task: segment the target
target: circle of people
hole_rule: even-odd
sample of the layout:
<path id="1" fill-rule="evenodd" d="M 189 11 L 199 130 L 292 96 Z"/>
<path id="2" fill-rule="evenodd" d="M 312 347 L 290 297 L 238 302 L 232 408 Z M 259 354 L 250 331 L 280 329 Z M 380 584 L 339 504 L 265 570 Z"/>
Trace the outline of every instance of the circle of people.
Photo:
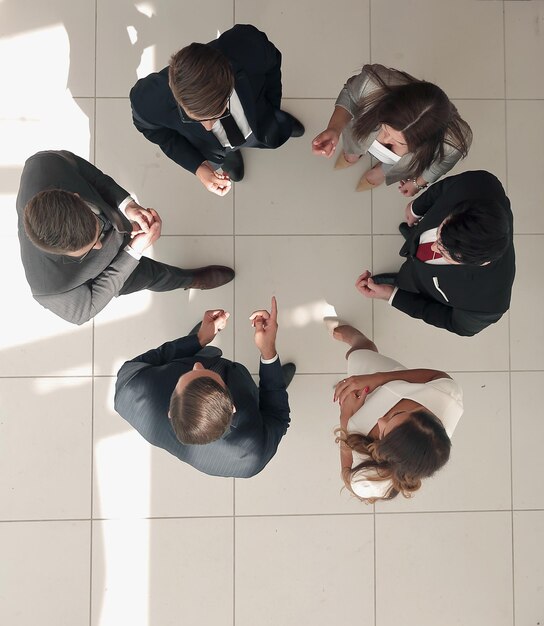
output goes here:
<path id="1" fill-rule="evenodd" d="M 327 128 L 312 140 L 312 152 L 319 157 L 336 157 L 335 170 L 353 166 L 368 152 L 377 164 L 361 175 L 357 192 L 397 183 L 400 194 L 411 198 L 399 229 L 405 240 L 399 254 L 405 259 L 397 273 L 378 274 L 362 271 L 355 288 L 365 297 L 384 300 L 403 313 L 460 336 L 472 336 L 494 323 L 508 310 L 515 271 L 512 211 L 500 181 L 488 171 L 469 171 L 440 180 L 469 150 L 473 134 L 445 93 L 436 85 L 375 63 L 347 80 L 338 97 Z M 273 296 L 270 308 L 254 312 L 250 318 L 260 359 L 258 387 L 244 365 L 222 358 L 221 350 L 209 345 L 226 324 L 229 314 L 222 309 L 205 311 L 202 321 L 188 334 L 125 362 L 117 374 L 114 409 L 152 445 L 159 446 L 207 475 L 248 478 L 260 472 L 273 457 L 290 423 L 287 388 L 295 373 L 294 363 L 281 364 L 276 348 L 277 304 Z M 89 162 L 69 151 L 42 151 L 26 160 L 17 199 L 18 223 L 22 261 L 34 299 L 61 318 L 79 325 L 91 319 L 115 297 L 141 290 L 214 289 L 234 279 L 233 269 L 219 265 L 183 270 L 142 256 L 161 234 L 161 218 L 155 210 L 142 207 L 120 185 Z M 222 196 L 245 175 L 240 147 L 274 149 L 305 132 L 301 122 L 281 108 L 281 52 L 253 25 L 236 25 L 208 44 L 193 43 L 174 54 L 166 68 L 137 81 L 130 93 L 134 127 L 179 165 L 193 174 L 209 192 Z M 347 344 L 347 377 L 337 384 L 333 395 L 340 408 L 340 426 L 335 432 L 340 451 L 342 480 L 350 491 L 365 502 L 410 495 L 449 460 L 452 434 L 463 411 L 461 388 L 447 373 L 431 369 L 410 369 L 382 354 L 363 333 L 338 318 L 324 319 L 333 338 Z"/>

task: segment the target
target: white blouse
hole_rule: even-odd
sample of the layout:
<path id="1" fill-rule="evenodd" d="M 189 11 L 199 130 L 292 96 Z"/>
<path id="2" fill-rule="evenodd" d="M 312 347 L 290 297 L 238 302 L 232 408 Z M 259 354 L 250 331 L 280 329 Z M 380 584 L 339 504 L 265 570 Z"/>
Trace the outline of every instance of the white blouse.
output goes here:
<path id="1" fill-rule="evenodd" d="M 378 419 L 383 416 L 402 399 L 410 399 L 420 404 L 440 419 L 450 439 L 463 412 L 462 391 L 459 385 L 453 380 L 449 378 L 442 378 L 425 383 L 410 383 L 399 380 L 391 382 L 379 387 L 375 391 L 368 395 L 363 406 L 350 418 L 347 427 L 349 433 L 358 433 L 367 435 L 376 424 Z M 351 487 L 356 494 L 364 498 L 376 498 L 383 497 L 391 487 L 391 480 L 374 481 L 368 479 L 368 471 L 365 478 L 363 473 L 355 475 L 352 479 Z M 354 453 L 354 467 L 364 460 L 367 456 Z"/>

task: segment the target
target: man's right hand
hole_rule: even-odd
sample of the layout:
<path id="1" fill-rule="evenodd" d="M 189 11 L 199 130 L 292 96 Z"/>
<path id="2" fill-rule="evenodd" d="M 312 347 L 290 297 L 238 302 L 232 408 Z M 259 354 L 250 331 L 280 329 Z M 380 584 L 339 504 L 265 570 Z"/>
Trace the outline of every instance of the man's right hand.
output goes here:
<path id="1" fill-rule="evenodd" d="M 203 347 L 211 342 L 219 332 L 226 327 L 227 321 L 231 314 L 227 312 L 221 309 L 222 310 L 207 310 L 204 314 L 200 329 L 197 334 L 197 337 L 201 346 Z"/>
<path id="2" fill-rule="evenodd" d="M 262 358 L 266 360 L 274 358 L 277 354 L 275 344 L 277 332 L 277 302 L 274 296 L 272 298 L 270 314 L 267 310 L 257 310 L 249 317 L 255 330 L 255 334 L 254 338 L 257 346 L 261 353 Z"/>
<path id="3" fill-rule="evenodd" d="M 159 238 L 161 234 L 162 221 L 157 212 L 153 209 L 147 209 L 151 215 L 153 220 L 149 226 L 149 231 L 134 235 L 130 243 L 130 247 L 137 253 L 141 254 Z"/>
<path id="4" fill-rule="evenodd" d="M 212 169 L 207 162 L 203 162 L 198 168 L 195 173 L 200 181 L 207 190 L 220 196 L 224 196 L 230 191 L 232 184 L 227 174 L 220 174 Z"/>

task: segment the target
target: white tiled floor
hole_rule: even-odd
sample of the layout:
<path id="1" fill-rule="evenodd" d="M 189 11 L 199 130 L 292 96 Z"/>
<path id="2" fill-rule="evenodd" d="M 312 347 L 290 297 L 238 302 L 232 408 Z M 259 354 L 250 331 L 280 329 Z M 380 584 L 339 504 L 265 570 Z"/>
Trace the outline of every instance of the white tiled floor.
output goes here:
<path id="1" fill-rule="evenodd" d="M 544 622 L 544 497 L 542 487 L 544 430 L 539 392 L 544 382 L 544 303 L 539 262 L 544 246 L 542 167 L 544 72 L 544 2 L 399 0 L 287 1 L 211 0 L 204 5 L 194 1 L 4 0 L 0 2 L 0 71 L 5 89 L 0 104 L 0 205 L 3 217 L 0 262 L 5 269 L 0 346 L 0 624 L 8 626 L 168 626 L 181 623 L 228 626 L 319 626 L 345 622 L 377 626 L 529 626 Z M 460 338 L 426 326 L 381 303 L 363 300 L 352 286 L 361 269 L 392 270 L 399 266 L 397 225 L 406 201 L 392 188 L 357 195 L 352 190 L 363 166 L 335 173 L 330 162 L 312 157 L 308 142 L 325 126 L 342 81 L 369 60 L 397 67 L 442 85 L 474 130 L 474 143 L 468 159 L 453 170 L 484 168 L 494 172 L 508 189 L 515 216 L 518 274 L 510 315 L 475 338 Z M 234 313 L 231 325 L 220 337 L 222 350 L 257 372 L 257 359 L 246 316 L 274 292 L 280 303 L 279 351 L 299 364 L 291 389 L 292 425 L 275 458 L 261 475 L 246 481 L 206 477 L 148 445 L 112 409 L 113 376 L 122 361 L 189 330 L 204 309 L 220 305 Z M 136 294 L 114 301 L 94 321 L 76 329 L 33 302 L 19 261 L 14 202 L 24 158 L 43 148 L 66 148 L 90 159 L 163 215 L 164 233 L 152 256 L 178 264 L 234 263 L 238 278 L 226 287 L 207 293 Z M 247 179 L 223 199 L 210 194 L 132 128 L 127 94 L 137 77 L 164 66 L 171 52 L 192 41 L 208 41 L 237 22 L 250 22 L 264 30 L 283 52 L 284 108 L 302 119 L 308 134 L 275 151 L 246 151 Z M 339 417 L 331 401 L 333 385 L 344 372 L 343 347 L 330 341 L 319 320 L 332 309 L 373 336 L 382 351 L 410 366 L 437 367 L 452 372 L 464 386 L 467 410 L 455 434 L 451 463 L 413 498 L 366 507 L 342 491 L 333 429 Z"/>

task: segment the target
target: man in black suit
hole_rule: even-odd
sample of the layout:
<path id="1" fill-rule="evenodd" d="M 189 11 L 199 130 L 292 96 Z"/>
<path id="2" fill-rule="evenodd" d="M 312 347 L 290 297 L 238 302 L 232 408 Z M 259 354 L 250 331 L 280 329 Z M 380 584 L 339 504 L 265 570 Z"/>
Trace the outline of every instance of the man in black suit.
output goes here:
<path id="1" fill-rule="evenodd" d="M 227 283 L 235 277 L 233 270 L 223 266 L 211 266 L 188 270 L 172 266 L 145 257 L 141 254 L 160 237 L 162 221 L 156 211 L 144 208 L 135 202 L 127 191 L 89 162 L 68 151 L 47 151 L 37 153 L 26 161 L 17 198 L 18 229 L 23 267 L 34 298 L 43 306 L 70 323 L 81 324 L 91 319 L 116 296 L 142 290 L 167 291 L 179 288 L 210 289 Z"/>
<path id="2" fill-rule="evenodd" d="M 406 222 L 399 227 L 406 240 L 399 254 L 407 259 L 397 274 L 380 274 L 373 277 L 367 270 L 357 279 L 356 288 L 367 297 L 388 300 L 391 305 L 413 317 L 463 336 L 472 336 L 499 320 L 509 307 L 515 271 L 515 256 L 513 242 L 513 218 L 509 201 L 501 184 L 495 176 L 485 171 L 470 171 L 443 180 L 434 184 L 422 195 L 406 207 Z"/>
<path id="3" fill-rule="evenodd" d="M 219 195 L 225 195 L 230 189 L 232 181 L 242 181 L 244 170 L 239 147 L 277 148 L 286 142 L 288 138 L 302 136 L 305 127 L 292 116 L 280 110 L 282 89 L 281 80 L 281 54 L 262 32 L 250 25 L 236 25 L 208 44 L 193 43 L 173 55 L 169 66 L 138 81 L 130 93 L 134 125 L 145 137 L 159 146 L 168 157 L 195 175 L 208 190 Z M 220 166 L 223 173 L 217 173 Z"/>
<path id="4" fill-rule="evenodd" d="M 150 443 L 166 450 L 181 460 L 207 474 L 226 477 L 250 477 L 260 472 L 275 454 L 279 443 L 289 426 L 289 406 L 286 388 L 294 374 L 294 364 L 286 364 L 282 369 L 275 345 L 277 326 L 277 301 L 273 297 L 271 311 L 257 310 L 250 318 L 255 329 L 255 342 L 261 354 L 258 389 L 247 369 L 243 365 L 222 358 L 218 348 L 205 347 L 225 325 L 229 314 L 222 310 L 206 311 L 197 332 L 165 344 L 125 363 L 118 372 L 115 396 L 115 409 L 125 419 Z"/>

